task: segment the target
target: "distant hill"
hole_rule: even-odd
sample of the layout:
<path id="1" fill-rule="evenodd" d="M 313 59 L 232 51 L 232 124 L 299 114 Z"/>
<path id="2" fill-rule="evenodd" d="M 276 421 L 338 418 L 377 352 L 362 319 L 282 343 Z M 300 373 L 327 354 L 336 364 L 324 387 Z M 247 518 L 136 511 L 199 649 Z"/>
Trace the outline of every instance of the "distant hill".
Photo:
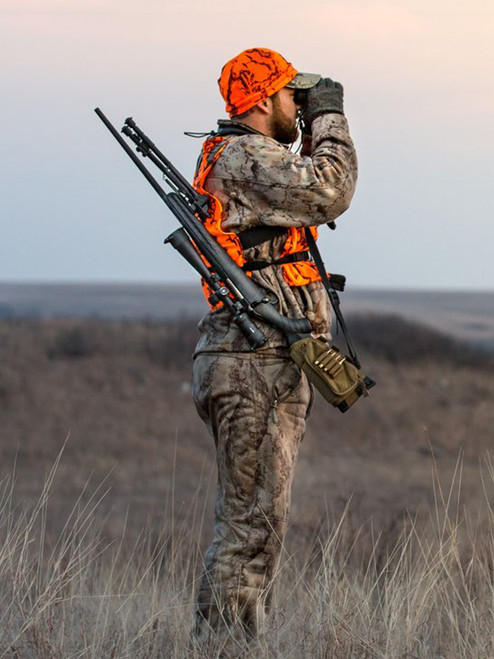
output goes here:
<path id="1" fill-rule="evenodd" d="M 161 320 L 170 320 L 182 317 L 199 318 L 206 309 L 206 304 L 200 286 L 194 285 L 124 284 L 74 283 L 54 283 L 12 284 L 0 283 L 0 317 L 23 318 L 63 318 L 139 319 L 146 318 Z"/>
<path id="2" fill-rule="evenodd" d="M 0 318 L 76 318 L 173 320 L 184 318 L 195 320 L 200 318 L 207 308 L 200 287 L 196 284 L 184 285 L 156 284 L 42 283 L 30 284 L 0 283 Z M 381 290 L 349 288 L 341 297 L 344 312 L 357 313 L 393 314 L 425 325 L 494 351 L 494 292 Z"/>

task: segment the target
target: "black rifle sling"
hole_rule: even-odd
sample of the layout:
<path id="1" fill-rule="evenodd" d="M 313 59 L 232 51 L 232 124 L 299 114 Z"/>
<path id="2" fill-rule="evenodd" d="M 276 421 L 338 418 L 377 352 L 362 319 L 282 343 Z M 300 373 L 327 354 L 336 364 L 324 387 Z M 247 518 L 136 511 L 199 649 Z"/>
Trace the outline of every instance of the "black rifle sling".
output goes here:
<path id="1" fill-rule="evenodd" d="M 355 350 L 349 336 L 348 329 L 341 310 L 340 305 L 339 297 L 332 285 L 320 253 L 315 240 L 309 228 L 305 228 L 305 233 L 308 246 L 313 259 L 321 278 L 323 284 L 326 290 L 335 314 L 337 322 L 341 329 L 347 345 L 350 357 L 356 367 L 360 369 L 360 364 Z"/>

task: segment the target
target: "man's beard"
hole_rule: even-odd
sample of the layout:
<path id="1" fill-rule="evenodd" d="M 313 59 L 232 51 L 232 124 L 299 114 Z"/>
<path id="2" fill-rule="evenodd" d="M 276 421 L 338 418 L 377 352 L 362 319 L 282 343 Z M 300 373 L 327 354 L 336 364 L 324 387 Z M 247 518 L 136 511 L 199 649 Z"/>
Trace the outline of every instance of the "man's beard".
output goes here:
<path id="1" fill-rule="evenodd" d="M 281 111 L 278 101 L 275 95 L 273 98 L 273 112 L 271 116 L 271 136 L 282 144 L 289 145 L 296 141 L 299 133 L 297 123 Z"/>

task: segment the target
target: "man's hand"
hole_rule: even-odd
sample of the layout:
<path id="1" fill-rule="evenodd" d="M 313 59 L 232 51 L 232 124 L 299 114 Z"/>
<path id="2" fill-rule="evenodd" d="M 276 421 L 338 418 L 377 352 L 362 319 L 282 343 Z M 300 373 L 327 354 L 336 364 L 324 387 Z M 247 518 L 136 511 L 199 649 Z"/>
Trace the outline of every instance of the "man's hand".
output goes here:
<path id="1" fill-rule="evenodd" d="M 315 87 L 308 90 L 306 107 L 303 113 L 303 120 L 306 125 L 310 129 L 315 118 L 324 114 L 331 113 L 336 113 L 343 114 L 343 88 L 341 84 L 328 78 L 322 78 Z"/>

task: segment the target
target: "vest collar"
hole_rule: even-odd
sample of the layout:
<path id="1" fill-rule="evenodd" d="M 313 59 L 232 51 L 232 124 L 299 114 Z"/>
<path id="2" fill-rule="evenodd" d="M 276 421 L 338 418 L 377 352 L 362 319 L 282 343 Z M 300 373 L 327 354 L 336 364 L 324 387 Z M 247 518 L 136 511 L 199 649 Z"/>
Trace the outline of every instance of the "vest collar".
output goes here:
<path id="1" fill-rule="evenodd" d="M 231 120 L 225 120 L 221 119 L 217 121 L 218 125 L 218 128 L 215 134 L 217 136 L 237 136 L 248 134 L 262 135 L 265 136 L 263 133 L 239 121 Z"/>

